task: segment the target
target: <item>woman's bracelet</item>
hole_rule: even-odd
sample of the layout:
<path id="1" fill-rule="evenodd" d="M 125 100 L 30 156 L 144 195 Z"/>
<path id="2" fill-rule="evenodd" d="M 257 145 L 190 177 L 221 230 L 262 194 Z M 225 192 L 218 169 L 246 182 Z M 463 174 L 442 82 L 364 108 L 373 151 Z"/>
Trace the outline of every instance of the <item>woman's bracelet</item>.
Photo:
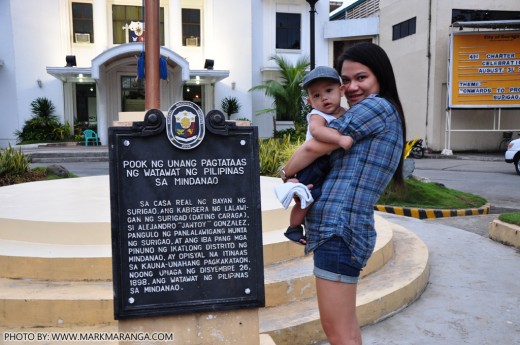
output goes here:
<path id="1" fill-rule="evenodd" d="M 281 169 L 279 173 L 280 178 L 281 178 L 284 183 L 289 179 L 295 177 L 293 176 L 287 176 L 286 172 L 285 171 L 285 167 Z"/>

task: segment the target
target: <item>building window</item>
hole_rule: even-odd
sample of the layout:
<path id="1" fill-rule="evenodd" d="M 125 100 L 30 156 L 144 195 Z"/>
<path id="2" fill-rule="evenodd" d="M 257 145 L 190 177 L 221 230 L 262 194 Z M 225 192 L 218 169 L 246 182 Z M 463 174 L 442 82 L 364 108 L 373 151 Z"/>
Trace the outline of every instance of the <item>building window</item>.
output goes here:
<path id="1" fill-rule="evenodd" d="M 142 41 L 144 38 L 144 32 L 140 32 L 139 28 L 143 28 L 142 24 L 145 20 L 142 6 L 136 6 L 112 5 L 113 44 L 122 44 L 134 41 Z M 164 45 L 164 8 L 161 6 L 159 13 L 159 35 L 160 45 Z"/>
<path id="2" fill-rule="evenodd" d="M 276 49 L 301 49 L 301 15 L 293 13 L 276 13 Z"/>
<path id="3" fill-rule="evenodd" d="M 73 35 L 73 43 L 94 43 L 93 20 L 93 8 L 92 4 L 88 3 L 80 3 L 72 2 L 72 13 Z"/>
<path id="4" fill-rule="evenodd" d="M 400 23 L 393 26 L 393 33 L 392 40 L 397 40 L 404 37 L 412 35 L 416 33 L 416 17 L 410 19 Z"/>
<path id="5" fill-rule="evenodd" d="M 182 8 L 182 46 L 201 46 L 201 34 L 200 36 L 201 28 L 201 14 L 199 9 L 192 9 Z"/>

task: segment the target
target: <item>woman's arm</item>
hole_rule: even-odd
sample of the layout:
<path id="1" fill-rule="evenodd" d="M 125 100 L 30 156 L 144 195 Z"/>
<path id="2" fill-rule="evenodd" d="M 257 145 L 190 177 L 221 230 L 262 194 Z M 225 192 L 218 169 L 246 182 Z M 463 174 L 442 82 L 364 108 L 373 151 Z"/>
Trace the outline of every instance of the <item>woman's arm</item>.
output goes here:
<path id="1" fill-rule="evenodd" d="M 299 171 L 311 164 L 315 159 L 328 153 L 334 150 L 339 148 L 340 146 L 336 144 L 329 144 L 317 141 L 316 139 L 312 139 L 302 144 L 294 153 L 286 164 L 284 168 L 285 174 L 288 177 L 293 176 Z"/>

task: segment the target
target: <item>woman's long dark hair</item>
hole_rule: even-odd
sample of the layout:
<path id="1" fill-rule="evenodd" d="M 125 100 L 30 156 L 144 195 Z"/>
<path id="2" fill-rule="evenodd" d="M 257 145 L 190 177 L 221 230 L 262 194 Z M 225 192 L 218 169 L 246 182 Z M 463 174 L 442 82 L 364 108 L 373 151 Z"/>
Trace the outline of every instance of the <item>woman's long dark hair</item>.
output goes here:
<path id="1" fill-rule="evenodd" d="M 406 139 L 406 127 L 403 108 L 398 93 L 394 73 L 391 63 L 385 51 L 379 46 L 375 44 L 367 42 L 363 42 L 354 45 L 346 50 L 339 58 L 336 69 L 341 76 L 342 63 L 346 60 L 356 62 L 367 66 L 372 72 L 378 80 L 380 90 L 379 95 L 394 104 L 398 111 L 402 126 L 403 136 L 403 148 L 405 147 Z M 393 176 L 394 185 L 399 186 L 404 186 L 403 171 L 403 161 L 404 151 L 400 159 L 397 169 Z"/>

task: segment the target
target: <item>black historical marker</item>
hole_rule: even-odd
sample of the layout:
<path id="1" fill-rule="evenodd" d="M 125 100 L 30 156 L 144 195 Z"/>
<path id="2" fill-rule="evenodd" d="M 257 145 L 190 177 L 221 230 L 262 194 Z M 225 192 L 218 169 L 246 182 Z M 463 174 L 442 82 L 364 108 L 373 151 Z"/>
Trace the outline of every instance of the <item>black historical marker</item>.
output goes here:
<path id="1" fill-rule="evenodd" d="M 116 319 L 205 311 L 224 310 L 265 306 L 262 244 L 258 136 L 256 127 L 239 127 L 227 121 L 220 111 L 211 111 L 205 118 L 198 106 L 189 102 L 178 102 L 172 106 L 166 119 L 160 110 L 147 111 L 144 122 L 135 122 L 132 127 L 110 127 L 109 132 L 111 215 L 114 297 L 114 311 Z"/>

